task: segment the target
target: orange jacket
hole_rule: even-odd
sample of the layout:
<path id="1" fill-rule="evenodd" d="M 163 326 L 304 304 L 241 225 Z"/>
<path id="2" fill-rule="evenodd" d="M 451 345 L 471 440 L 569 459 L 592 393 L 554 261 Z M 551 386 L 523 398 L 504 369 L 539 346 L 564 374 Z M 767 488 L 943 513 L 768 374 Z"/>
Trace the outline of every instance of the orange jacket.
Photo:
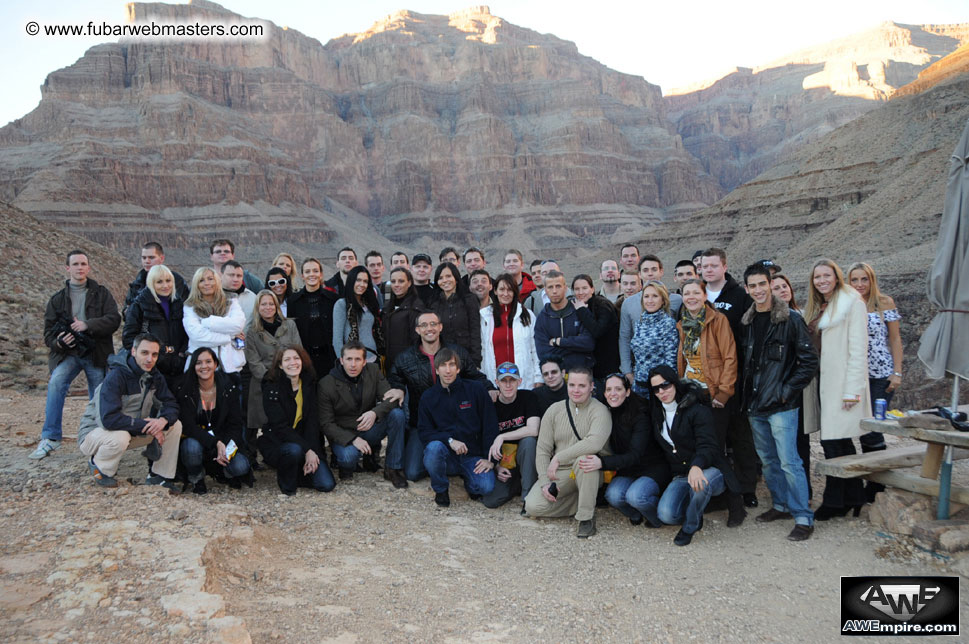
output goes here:
<path id="1" fill-rule="evenodd" d="M 737 376 L 737 358 L 736 343 L 728 320 L 723 314 L 717 311 L 707 301 L 705 305 L 707 320 L 700 337 L 700 354 L 703 379 L 707 386 L 712 399 L 725 403 L 734 395 Z M 677 366 L 680 377 L 684 377 L 686 366 L 686 359 L 683 351 L 685 336 L 681 321 L 676 323 L 680 338 L 680 348 L 677 354 Z"/>

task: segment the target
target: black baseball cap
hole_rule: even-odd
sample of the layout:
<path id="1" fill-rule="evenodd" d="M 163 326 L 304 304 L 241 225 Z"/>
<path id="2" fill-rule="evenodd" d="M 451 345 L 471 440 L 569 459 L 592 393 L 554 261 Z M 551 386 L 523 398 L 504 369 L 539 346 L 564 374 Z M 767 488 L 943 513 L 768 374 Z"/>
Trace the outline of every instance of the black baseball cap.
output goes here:
<path id="1" fill-rule="evenodd" d="M 414 264 L 420 262 L 424 262 L 428 264 L 433 265 L 433 261 L 429 255 L 425 253 L 418 253 L 413 256 L 411 263 Z"/>

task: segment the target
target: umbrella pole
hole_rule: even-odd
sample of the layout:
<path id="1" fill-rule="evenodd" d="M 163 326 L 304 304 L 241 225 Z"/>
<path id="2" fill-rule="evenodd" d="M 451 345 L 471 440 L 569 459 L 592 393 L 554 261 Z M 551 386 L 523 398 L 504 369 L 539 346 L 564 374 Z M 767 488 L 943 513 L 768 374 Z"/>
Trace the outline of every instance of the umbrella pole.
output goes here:
<path id="1" fill-rule="evenodd" d="M 944 452 L 944 457 L 940 472 L 939 486 L 939 501 L 937 511 L 937 519 L 942 520 L 949 520 L 949 506 L 951 482 L 952 460 L 952 446 L 946 446 Z M 959 383 L 959 376 L 954 374 L 953 388 L 950 408 L 953 414 L 958 413 Z"/>

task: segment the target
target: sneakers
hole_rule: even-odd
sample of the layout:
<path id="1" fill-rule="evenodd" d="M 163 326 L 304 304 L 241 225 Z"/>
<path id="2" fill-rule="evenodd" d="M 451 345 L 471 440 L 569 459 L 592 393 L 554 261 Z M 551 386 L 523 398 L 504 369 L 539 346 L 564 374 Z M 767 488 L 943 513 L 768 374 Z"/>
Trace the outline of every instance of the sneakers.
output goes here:
<path id="1" fill-rule="evenodd" d="M 596 534 L 596 524 L 594 516 L 591 520 L 580 521 L 578 527 L 576 536 L 579 538 L 588 538 Z"/>
<path id="2" fill-rule="evenodd" d="M 440 507 L 450 507 L 450 501 L 449 494 L 448 490 L 443 492 L 436 492 L 434 502 Z"/>
<path id="3" fill-rule="evenodd" d="M 167 488 L 169 491 L 176 492 L 176 485 L 170 480 L 155 474 L 150 473 L 145 480 L 145 485 L 161 486 Z"/>
<path id="4" fill-rule="evenodd" d="M 41 460 L 60 447 L 61 441 L 59 441 L 48 439 L 41 439 L 37 447 L 28 457 L 29 458 L 35 460 Z"/>
<path id="5" fill-rule="evenodd" d="M 408 488 L 408 483 L 402 471 L 400 470 L 385 468 L 383 472 L 383 478 L 388 481 L 390 481 L 396 489 Z"/>
<path id="6" fill-rule="evenodd" d="M 795 541 L 803 541 L 808 539 L 813 533 L 814 529 L 813 525 L 809 526 L 797 523 L 787 537 L 788 540 Z"/>
<path id="7" fill-rule="evenodd" d="M 767 511 L 759 515 L 754 520 L 759 523 L 767 523 L 779 520 L 792 518 L 792 515 L 788 512 L 780 511 L 774 508 L 772 508 Z"/>
<path id="8" fill-rule="evenodd" d="M 103 487 L 110 488 L 114 488 L 118 487 L 117 480 L 113 477 L 103 474 L 95 464 L 94 465 L 93 456 L 89 462 L 89 470 L 93 476 L 97 485 Z"/>

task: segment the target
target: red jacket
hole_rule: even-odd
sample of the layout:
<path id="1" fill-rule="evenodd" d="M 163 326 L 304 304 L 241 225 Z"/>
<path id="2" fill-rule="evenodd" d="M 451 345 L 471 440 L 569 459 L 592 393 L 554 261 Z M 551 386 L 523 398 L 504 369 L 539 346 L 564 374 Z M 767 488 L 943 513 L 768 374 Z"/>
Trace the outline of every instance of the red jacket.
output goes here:
<path id="1" fill-rule="evenodd" d="M 519 302 L 524 302 L 527 297 L 537 290 L 537 288 L 532 278 L 528 273 L 522 272 L 521 274 L 522 280 L 520 286 Z"/>

